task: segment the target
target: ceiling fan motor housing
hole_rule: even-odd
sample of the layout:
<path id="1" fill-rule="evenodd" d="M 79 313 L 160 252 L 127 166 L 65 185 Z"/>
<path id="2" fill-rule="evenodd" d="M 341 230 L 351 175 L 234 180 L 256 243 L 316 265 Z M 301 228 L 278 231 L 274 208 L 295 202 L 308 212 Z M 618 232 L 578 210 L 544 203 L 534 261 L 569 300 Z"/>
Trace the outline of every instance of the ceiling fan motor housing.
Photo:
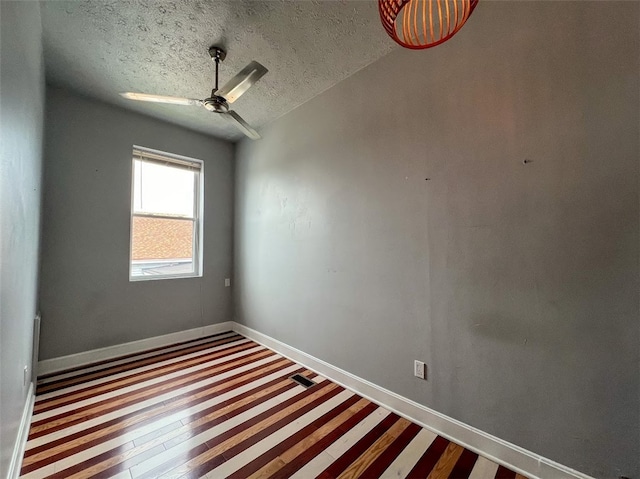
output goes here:
<path id="1" fill-rule="evenodd" d="M 215 91 L 213 91 L 211 97 L 204 100 L 203 103 L 204 107 L 208 110 L 214 112 L 222 113 L 226 113 L 229 109 L 227 101 L 223 98 L 215 95 Z"/>

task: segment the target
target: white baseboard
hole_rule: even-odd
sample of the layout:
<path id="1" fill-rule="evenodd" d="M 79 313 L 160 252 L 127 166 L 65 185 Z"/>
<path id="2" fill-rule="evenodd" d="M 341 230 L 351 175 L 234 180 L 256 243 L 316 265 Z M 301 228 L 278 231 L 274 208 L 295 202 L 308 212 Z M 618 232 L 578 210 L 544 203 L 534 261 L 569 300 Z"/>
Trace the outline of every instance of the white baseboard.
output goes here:
<path id="1" fill-rule="evenodd" d="M 43 360 L 38 362 L 38 374 L 43 375 L 93 363 L 99 361 L 111 359 L 128 354 L 141 352 L 158 347 L 166 346 L 185 341 L 196 339 L 214 334 L 232 330 L 233 326 L 233 322 L 224 322 L 215 324 L 140 340 L 117 345 L 51 359 Z"/>
<path id="2" fill-rule="evenodd" d="M 32 416 L 35 398 L 34 391 L 34 384 L 30 383 L 18 431 L 18 433 L 11 458 L 8 472 L 7 479 L 17 479 L 19 476 L 27 440 L 31 418 Z"/>
<path id="3" fill-rule="evenodd" d="M 374 402 L 458 444 L 531 479 L 594 479 L 589 476 L 562 465 L 461 422 L 383 388 L 257 331 L 236 322 L 232 322 L 232 329 L 237 332 L 316 372 Z"/>

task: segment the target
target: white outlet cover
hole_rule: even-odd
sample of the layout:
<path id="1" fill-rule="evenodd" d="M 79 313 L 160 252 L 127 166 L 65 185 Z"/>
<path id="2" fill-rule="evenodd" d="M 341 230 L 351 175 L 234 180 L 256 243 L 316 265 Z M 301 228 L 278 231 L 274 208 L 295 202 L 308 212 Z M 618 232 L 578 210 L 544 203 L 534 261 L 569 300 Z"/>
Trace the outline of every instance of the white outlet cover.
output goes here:
<path id="1" fill-rule="evenodd" d="M 425 363 L 421 361 L 415 360 L 414 363 L 414 375 L 419 378 L 424 379 L 426 379 L 426 365 Z"/>
<path id="2" fill-rule="evenodd" d="M 230 278 L 225 278 L 225 287 L 230 287 L 231 283 L 231 282 Z"/>

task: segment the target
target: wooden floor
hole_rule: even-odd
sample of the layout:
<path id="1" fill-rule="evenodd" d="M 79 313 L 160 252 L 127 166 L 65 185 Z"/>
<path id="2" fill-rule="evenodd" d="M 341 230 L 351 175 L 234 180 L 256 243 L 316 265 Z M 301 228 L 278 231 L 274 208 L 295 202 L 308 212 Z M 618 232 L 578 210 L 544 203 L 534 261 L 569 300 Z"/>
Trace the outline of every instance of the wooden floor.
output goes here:
<path id="1" fill-rule="evenodd" d="M 451 442 L 355 394 L 238 334 L 229 332 L 100 363 L 39 379 L 35 406 L 21 473 L 23 478 L 114 477 L 119 479 L 220 477 L 329 478 L 383 477 L 440 478 L 523 478 L 513 472 Z M 307 390 L 288 378 L 298 372 L 318 383 Z"/>

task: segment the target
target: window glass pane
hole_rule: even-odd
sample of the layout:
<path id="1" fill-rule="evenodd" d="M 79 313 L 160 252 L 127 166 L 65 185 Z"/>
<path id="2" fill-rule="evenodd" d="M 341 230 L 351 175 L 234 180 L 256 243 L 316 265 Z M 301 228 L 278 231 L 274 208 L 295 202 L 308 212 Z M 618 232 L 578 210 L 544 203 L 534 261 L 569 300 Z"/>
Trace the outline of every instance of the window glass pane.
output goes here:
<path id="1" fill-rule="evenodd" d="M 194 217 L 194 188 L 195 172 L 181 168 L 134 160 L 134 180 L 133 203 L 134 213 L 151 213 L 167 215 L 174 215 Z"/>
<path id="2" fill-rule="evenodd" d="M 134 216 L 132 223 L 132 236 L 131 275 L 134 276 L 187 274 L 195 272 L 193 253 L 194 221 L 183 219 L 154 218 Z"/>

